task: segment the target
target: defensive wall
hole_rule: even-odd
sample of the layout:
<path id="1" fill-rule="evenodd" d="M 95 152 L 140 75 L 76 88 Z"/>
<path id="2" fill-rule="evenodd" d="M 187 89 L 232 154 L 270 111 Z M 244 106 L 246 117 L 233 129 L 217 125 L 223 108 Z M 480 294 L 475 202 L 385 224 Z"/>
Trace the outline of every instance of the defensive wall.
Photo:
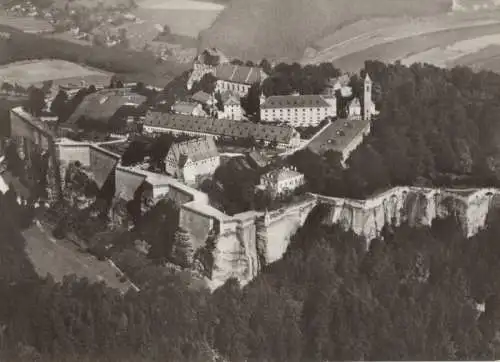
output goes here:
<path id="1" fill-rule="evenodd" d="M 172 200 L 179 206 L 180 212 L 179 226 L 188 231 L 195 250 L 206 246 L 209 235 L 215 235 L 214 263 L 210 271 L 213 288 L 217 287 L 230 277 L 237 277 L 243 284 L 254 278 L 264 265 L 280 259 L 290 243 L 290 238 L 304 223 L 312 209 L 320 203 L 328 206 L 328 214 L 323 221 L 327 224 L 339 224 L 344 228 L 364 237 L 368 242 L 379 236 L 385 225 L 397 226 L 406 221 L 412 226 L 429 225 L 436 219 L 452 215 L 457 218 L 465 235 L 470 238 L 485 226 L 489 210 L 496 205 L 500 191 L 493 188 L 471 189 L 460 189 L 413 187 L 395 187 L 362 200 L 346 198 L 328 197 L 311 193 L 307 199 L 272 212 L 251 211 L 230 216 L 211 206 L 207 195 L 167 175 L 154 173 L 135 167 L 126 167 L 119 164 L 120 156 L 94 144 L 55 142 L 49 133 L 21 113 L 21 118 L 15 111 L 12 115 L 13 136 L 21 138 L 23 144 L 31 144 L 27 147 L 51 150 L 52 145 L 56 161 L 64 165 L 76 159 L 90 169 L 99 187 L 101 188 L 114 170 L 115 199 L 132 200 L 140 186 L 145 183 L 150 186 L 154 202 L 166 198 Z"/>

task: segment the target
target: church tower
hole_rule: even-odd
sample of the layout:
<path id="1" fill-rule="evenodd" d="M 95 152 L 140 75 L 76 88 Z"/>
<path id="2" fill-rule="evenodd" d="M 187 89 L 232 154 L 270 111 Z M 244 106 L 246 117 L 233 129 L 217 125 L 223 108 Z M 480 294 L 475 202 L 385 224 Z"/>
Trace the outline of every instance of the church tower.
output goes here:
<path id="1" fill-rule="evenodd" d="M 372 88 L 373 82 L 367 72 L 364 81 L 364 102 L 363 119 L 367 120 L 371 120 L 372 112 L 373 112 L 372 93 Z"/>

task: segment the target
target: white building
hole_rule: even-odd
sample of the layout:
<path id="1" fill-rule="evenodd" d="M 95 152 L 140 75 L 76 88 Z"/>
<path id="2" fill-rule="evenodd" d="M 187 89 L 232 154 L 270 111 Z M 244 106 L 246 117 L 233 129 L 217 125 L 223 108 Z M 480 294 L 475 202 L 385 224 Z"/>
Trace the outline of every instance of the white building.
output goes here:
<path id="1" fill-rule="evenodd" d="M 287 95 L 285 96 L 271 96 L 266 99 L 261 98 L 261 102 L 260 111 L 261 121 L 270 122 L 282 122 L 294 127 L 303 127 L 316 126 L 323 120 L 328 117 L 336 117 L 336 98 L 331 98 L 327 99 L 320 95 Z"/>
<path id="2" fill-rule="evenodd" d="M 349 104 L 349 117 L 356 118 L 361 118 L 362 112 L 361 102 L 360 102 L 359 98 L 354 98 Z"/>
<path id="3" fill-rule="evenodd" d="M 295 168 L 283 167 L 283 168 L 271 171 L 261 176 L 260 183 L 258 186 L 259 189 L 267 190 L 277 195 L 292 191 L 305 184 L 305 178 L 303 174 L 295 170 Z"/>
<path id="4" fill-rule="evenodd" d="M 173 144 L 172 145 L 165 159 L 165 171 L 169 174 L 189 184 L 194 183 L 198 176 L 207 175 L 212 175 L 220 164 L 220 156 L 214 141 L 213 137 L 201 137 L 195 139 Z"/>
<path id="5" fill-rule="evenodd" d="M 230 92 L 226 92 L 221 95 L 224 110 L 218 112 L 218 118 L 221 119 L 242 120 L 243 116 L 243 110 L 241 104 L 240 98 L 236 95 Z"/>

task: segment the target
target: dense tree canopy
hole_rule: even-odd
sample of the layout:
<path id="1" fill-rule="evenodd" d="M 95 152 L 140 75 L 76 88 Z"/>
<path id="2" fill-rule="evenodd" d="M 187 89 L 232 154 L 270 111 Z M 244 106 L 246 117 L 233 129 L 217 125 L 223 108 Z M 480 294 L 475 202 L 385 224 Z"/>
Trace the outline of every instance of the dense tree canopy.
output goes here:
<path id="1" fill-rule="evenodd" d="M 328 80 L 337 77 L 342 73 L 330 63 L 322 63 L 318 65 L 307 65 L 303 67 L 297 63 L 290 64 L 280 63 L 271 69 L 268 63 L 264 61 L 261 64 L 266 67 L 269 72 L 269 77 L 264 80 L 262 87 L 263 92 L 265 96 L 278 95 L 287 95 L 297 92 L 300 94 L 321 94 L 324 90 Z"/>
<path id="2" fill-rule="evenodd" d="M 0 289 L 5 298 L 0 299 L 1 356 L 11 360 L 37 355 L 40 361 L 100 361 L 105 355 L 108 361 L 153 361 L 159 358 L 180 361 L 209 361 L 219 354 L 231 361 L 255 360 L 259 361 L 384 360 L 460 360 L 497 359 L 499 351 L 495 338 L 499 326 L 497 318 L 500 256 L 497 244 L 500 215 L 494 212 L 490 215 L 489 228 L 468 240 L 463 237 L 454 219 L 438 221 L 430 228 L 413 229 L 405 225 L 382 233 L 383 239 L 374 239 L 367 250 L 365 240 L 337 227 L 321 225 L 326 209 L 318 206 L 294 237 L 283 259 L 267 267 L 253 282 L 243 289 L 233 278 L 211 295 L 206 290 L 189 288 L 178 276 L 170 275 L 161 267 L 142 262 L 134 250 L 123 251 L 119 258 L 131 268 L 128 272 L 141 282 L 141 292 L 130 292 L 123 296 L 103 285 L 68 277 L 60 284 L 49 278 L 38 280 L 23 252 L 23 240 L 13 221 L 22 214 L 7 213 L 8 219 L 0 218 L 0 229 L 7 237 L 0 244 L 2 258 Z M 186 238 L 182 230 L 173 230 L 178 245 L 185 244 Z M 12 198 L 0 196 L 0 208 L 12 207 Z M 479 312 L 475 303 L 485 303 L 485 312 Z M 186 248 L 177 256 L 186 257 Z"/>
<path id="3" fill-rule="evenodd" d="M 494 73 L 484 72 L 475 73 L 465 68 L 443 69 L 428 65 L 416 64 L 410 67 L 398 64 L 388 65 L 378 62 L 367 62 L 365 69 L 380 87 L 374 95 L 380 104 L 380 115 L 373 120 L 371 135 L 365 138 L 364 142 L 350 157 L 347 170 L 341 171 L 336 164 L 328 161 L 326 155 L 317 155 L 307 150 L 298 152 L 290 159 L 306 176 L 315 192 L 338 196 L 364 197 L 380 189 L 396 185 L 420 184 L 441 186 L 496 185 L 500 170 L 498 139 L 500 124 L 495 115 L 500 106 L 500 76 Z M 330 184 L 335 179 L 335 188 Z M 318 164 L 316 168 L 309 165 Z"/>
<path id="4" fill-rule="evenodd" d="M 162 202 L 136 221 L 135 229 L 116 236 L 123 244 L 116 243 L 116 261 L 140 287 L 140 292 L 131 291 L 123 295 L 103 285 L 68 277 L 60 284 L 50 278 L 38 278 L 24 251 L 23 227 L 30 227 L 31 213 L 16 204 L 16 194 L 10 191 L 0 197 L 0 295 L 8 297 L 0 298 L 0 358 L 7 360 L 74 361 L 133 361 L 210 361 L 220 354 L 229 361 L 420 360 L 476 360 L 500 358 L 499 333 L 500 248 L 497 241 L 500 230 L 500 212 L 490 211 L 487 228 L 472 238 L 466 240 L 455 218 L 436 221 L 429 227 L 411 228 L 404 223 L 400 227 L 384 229 L 379 237 L 367 244 L 365 240 L 336 226 L 328 226 L 321 223 L 330 210 L 323 205 L 315 208 L 293 238 L 283 258 L 264 268 L 259 276 L 243 288 L 232 278 L 212 294 L 203 288 L 194 288 L 159 263 L 155 265 L 136 247 L 132 249 L 127 245 L 146 244 L 150 260 L 161 262 L 176 259 L 187 266 L 194 255 L 188 234 L 178 227 L 179 209 L 171 202 Z M 497 114 L 500 104 L 500 76 L 490 73 L 474 73 L 466 69 L 441 70 L 430 66 L 415 65 L 410 67 L 369 62 L 366 69 L 380 86 L 381 115 L 373 121 L 373 131 L 361 148 L 352 155 L 347 171 L 340 168 L 340 155 L 332 151 L 320 156 L 307 150 L 297 153 L 288 160 L 306 174 L 312 191 L 359 196 L 390 185 L 423 183 L 437 185 L 492 184 L 496 175 L 498 127 Z M 228 207 L 254 207 L 253 190 L 261 170 L 246 169 L 235 159 L 216 171 L 214 187 L 221 187 L 234 195 L 234 200 L 228 200 Z M 159 142 L 155 151 L 160 160 L 165 153 L 165 147 Z M 206 250 L 213 250 L 217 237 L 210 235 Z M 483 313 L 477 303 L 485 305 Z"/>

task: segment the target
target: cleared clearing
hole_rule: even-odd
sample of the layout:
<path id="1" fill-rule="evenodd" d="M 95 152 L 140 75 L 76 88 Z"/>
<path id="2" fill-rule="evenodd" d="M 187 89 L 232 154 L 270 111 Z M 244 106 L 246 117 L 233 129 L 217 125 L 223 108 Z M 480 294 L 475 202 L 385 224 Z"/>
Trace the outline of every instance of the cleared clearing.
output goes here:
<path id="1" fill-rule="evenodd" d="M 206 2 L 174 0 L 167 1 L 163 0 L 146 0 L 139 3 L 137 8 L 133 12 L 136 16 L 147 23 L 155 25 L 168 25 L 173 33 L 193 37 L 197 37 L 200 32 L 210 27 L 224 7 L 219 4 Z"/>
<path id="2" fill-rule="evenodd" d="M 105 79 L 112 76 L 110 73 L 61 60 L 45 59 L 46 60 L 24 61 L 11 63 L 0 67 L 0 82 L 8 82 L 15 83 L 26 86 L 35 85 L 48 81 L 54 81 L 67 79 L 86 78 L 94 80 L 101 77 Z"/>
<path id="3" fill-rule="evenodd" d="M 201 10 L 220 11 L 224 9 L 224 5 L 214 3 L 189 0 L 146 0 L 140 2 L 139 6 L 143 8 L 155 9 L 174 10 Z"/>
<path id="4" fill-rule="evenodd" d="M 402 60 L 414 54 L 417 54 L 435 48 L 445 47 L 466 39 L 471 39 L 487 35 L 491 35 L 500 33 L 500 22 L 494 24 L 475 26 L 468 26 L 457 29 L 445 30 L 386 42 L 373 45 L 366 43 L 361 49 L 357 48 L 349 50 L 338 51 L 336 55 L 328 56 L 322 56 L 318 61 L 322 62 L 327 61 L 333 61 L 336 66 L 348 72 L 356 72 L 364 66 L 365 60 L 378 60 L 388 62 L 393 62 L 398 60 Z"/>
<path id="5" fill-rule="evenodd" d="M 433 63 L 443 66 L 469 53 L 473 53 L 491 44 L 496 44 L 496 35 L 500 33 L 500 11 L 495 11 L 447 14 L 417 19 L 404 18 L 390 19 L 384 18 L 364 20 L 348 25 L 314 43 L 313 48 L 317 51 L 310 51 L 301 63 L 310 64 L 332 61 L 339 67 L 348 71 L 358 71 L 363 65 L 365 59 L 375 59 L 389 62 L 400 60 L 410 63 L 417 61 Z"/>
<path id="6" fill-rule="evenodd" d="M 106 261 L 100 261 L 88 254 L 79 251 L 75 245 L 67 241 L 55 240 L 43 226 L 36 224 L 22 232 L 26 243 L 25 250 L 38 275 L 44 278 L 47 274 L 51 274 L 56 281 L 62 281 L 63 277 L 69 275 L 74 274 L 81 278 L 87 278 L 92 282 L 104 282 L 109 286 L 125 293 L 130 287 L 130 282 L 121 283 L 119 279 L 116 269 Z"/>
<path id="7" fill-rule="evenodd" d="M 418 62 L 426 62 L 438 66 L 445 67 L 454 65 L 457 60 L 466 56 L 475 54 L 488 47 L 494 45 L 500 45 L 500 34 L 493 34 L 457 42 L 451 45 L 444 47 L 436 47 L 410 56 L 404 59 L 401 63 L 409 65 Z"/>
<path id="8" fill-rule="evenodd" d="M 475 53 L 466 55 L 456 60 L 449 65 L 456 65 L 469 66 L 477 70 L 481 69 L 494 71 L 500 73 L 500 46 L 492 45 Z"/>

